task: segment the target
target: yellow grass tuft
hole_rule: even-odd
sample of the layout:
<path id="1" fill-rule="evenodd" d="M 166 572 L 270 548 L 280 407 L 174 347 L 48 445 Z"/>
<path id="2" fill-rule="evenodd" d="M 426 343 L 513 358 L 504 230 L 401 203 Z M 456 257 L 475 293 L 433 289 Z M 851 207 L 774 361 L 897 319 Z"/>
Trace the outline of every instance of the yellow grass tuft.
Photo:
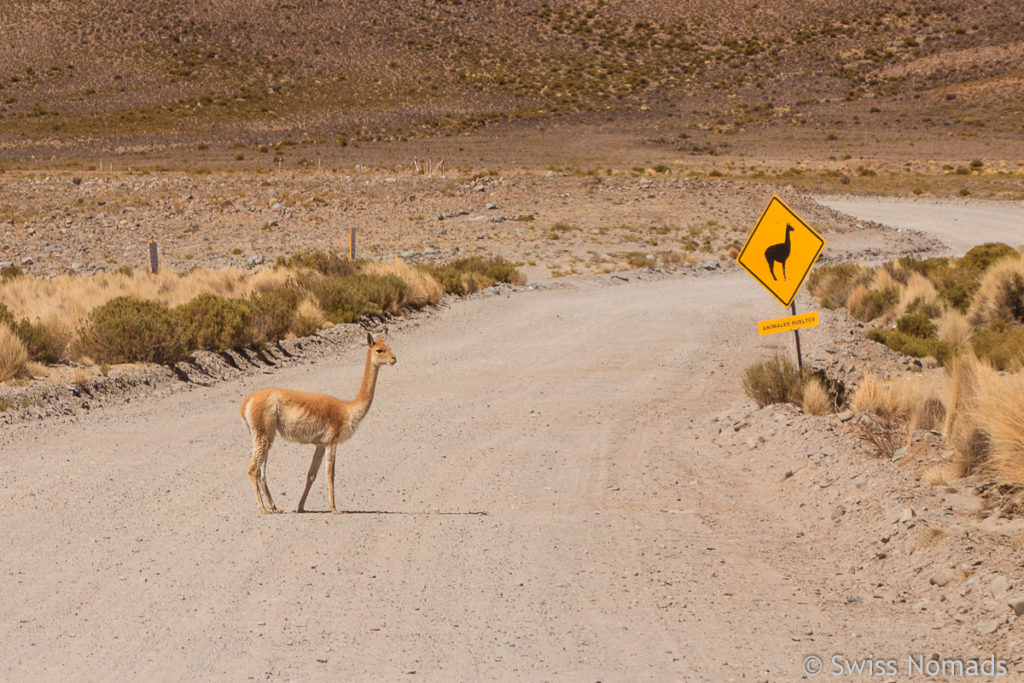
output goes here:
<path id="1" fill-rule="evenodd" d="M 296 309 L 295 314 L 292 320 L 290 331 L 292 335 L 299 337 L 304 337 L 314 333 L 325 325 L 325 315 L 315 302 L 309 299 L 303 299 Z"/>
<path id="2" fill-rule="evenodd" d="M 884 267 L 879 267 L 875 271 L 868 289 L 877 290 L 900 289 L 902 286 L 900 282 L 894 278 L 892 274 Z"/>
<path id="3" fill-rule="evenodd" d="M 435 278 L 419 269 L 410 266 L 397 257 L 392 263 L 370 263 L 365 266 L 364 272 L 373 275 L 394 275 L 405 281 L 411 288 L 409 302 L 416 306 L 431 305 L 437 304 L 441 299 L 444 293 L 443 287 Z"/>
<path id="4" fill-rule="evenodd" d="M 870 413 L 891 422 L 903 424 L 910 430 L 921 429 L 939 429 L 945 417 L 945 407 L 939 396 L 940 388 L 935 382 L 919 377 L 904 377 L 888 382 L 883 381 L 873 374 L 867 373 L 858 387 L 851 401 L 851 408 L 856 411 Z"/>
<path id="5" fill-rule="evenodd" d="M 939 299 L 938 294 L 933 284 L 923 275 L 917 272 L 912 272 L 909 277 L 906 285 L 901 288 L 900 298 L 896 308 L 895 316 L 900 317 L 904 315 L 907 309 L 912 303 L 918 299 L 922 299 L 925 303 L 937 303 Z"/>
<path id="6" fill-rule="evenodd" d="M 1023 375 L 995 376 L 993 380 L 977 398 L 974 420 L 988 436 L 988 452 L 982 469 L 990 473 L 1003 483 L 1024 484 L 1024 376 Z"/>
<path id="7" fill-rule="evenodd" d="M 805 383 L 803 388 L 802 407 L 806 413 L 817 416 L 822 416 L 831 413 L 834 407 L 833 401 L 829 395 L 827 390 L 822 381 L 818 377 L 813 377 Z"/>
<path id="8" fill-rule="evenodd" d="M 998 261 L 990 266 L 981 277 L 979 286 L 967 314 L 968 319 L 975 325 L 985 325 L 995 320 L 1020 320 L 1024 314 L 1024 262 L 1019 255 L 1013 255 Z"/>
<path id="9" fill-rule="evenodd" d="M 973 328 L 965 315 L 954 308 L 950 308 L 945 311 L 938 321 L 937 330 L 939 338 L 957 350 L 966 349 L 970 343 L 973 332 Z"/>
<path id="10" fill-rule="evenodd" d="M 978 408 L 979 398 L 987 393 L 994 382 L 996 373 L 991 366 L 970 353 L 955 358 L 951 366 L 947 394 L 945 403 L 947 410 L 944 427 L 944 435 L 955 451 L 952 461 L 963 475 L 971 474 L 982 462 L 986 456 L 988 448 L 988 437 L 979 421 L 980 415 Z"/>
<path id="11" fill-rule="evenodd" d="M 27 364 L 29 360 L 29 356 L 25 346 L 17 335 L 5 324 L 0 324 L 0 381 L 4 381 L 27 374 Z"/>

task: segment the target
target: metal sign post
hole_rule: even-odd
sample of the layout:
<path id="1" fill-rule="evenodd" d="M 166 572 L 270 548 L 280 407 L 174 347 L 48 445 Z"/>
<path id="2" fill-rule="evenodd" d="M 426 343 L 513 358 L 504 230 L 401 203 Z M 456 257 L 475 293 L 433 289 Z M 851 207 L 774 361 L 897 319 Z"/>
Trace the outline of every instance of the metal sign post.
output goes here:
<path id="1" fill-rule="evenodd" d="M 802 373 L 803 368 L 799 329 L 794 329 L 795 340 L 796 344 L 796 349 L 798 370 Z M 793 316 L 796 316 L 795 300 L 791 305 L 791 312 Z"/>

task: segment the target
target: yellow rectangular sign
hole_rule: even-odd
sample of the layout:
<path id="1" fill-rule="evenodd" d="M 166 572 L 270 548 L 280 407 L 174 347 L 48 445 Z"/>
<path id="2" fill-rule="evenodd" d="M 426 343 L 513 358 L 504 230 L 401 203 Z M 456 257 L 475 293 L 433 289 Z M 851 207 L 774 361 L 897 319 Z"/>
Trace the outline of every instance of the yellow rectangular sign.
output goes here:
<path id="1" fill-rule="evenodd" d="M 818 312 L 811 312 L 803 314 L 758 322 L 759 335 L 763 336 L 765 335 L 794 330 L 801 328 L 813 327 L 819 325 L 819 317 Z"/>

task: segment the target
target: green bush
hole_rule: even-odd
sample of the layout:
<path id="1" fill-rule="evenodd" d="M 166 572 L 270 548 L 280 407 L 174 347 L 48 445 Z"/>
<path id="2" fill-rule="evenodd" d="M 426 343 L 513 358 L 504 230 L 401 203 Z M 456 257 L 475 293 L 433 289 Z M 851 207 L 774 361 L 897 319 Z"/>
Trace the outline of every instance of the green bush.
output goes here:
<path id="1" fill-rule="evenodd" d="M 253 335 L 256 343 L 261 344 L 278 340 L 284 338 L 291 328 L 297 307 L 302 299 L 302 293 L 292 287 L 283 287 L 250 297 L 254 309 L 253 328 Z"/>
<path id="2" fill-rule="evenodd" d="M 379 315 L 386 311 L 397 312 L 402 302 L 408 295 L 408 285 L 398 277 L 390 275 L 384 276 L 359 274 L 355 275 L 332 277 L 309 284 L 309 290 L 316 298 L 327 319 L 333 323 L 343 323 L 354 322 L 366 316 Z"/>
<path id="3" fill-rule="evenodd" d="M 850 308 L 850 315 L 861 322 L 871 321 L 895 307 L 899 300 L 900 294 L 898 288 L 890 287 L 879 290 L 869 290 L 855 307 Z"/>
<path id="4" fill-rule="evenodd" d="M 930 319 L 935 319 L 942 315 L 942 308 L 936 303 L 930 302 L 923 297 L 916 297 L 907 307 L 905 313 L 907 315 L 919 313 Z"/>
<path id="5" fill-rule="evenodd" d="M 7 282 L 16 278 L 23 277 L 24 273 L 20 267 L 14 265 L 10 265 L 0 269 L 0 281 Z"/>
<path id="6" fill-rule="evenodd" d="M 214 351 L 220 351 L 245 347 L 254 344 L 254 305 L 244 300 L 227 298 L 210 293 L 204 293 L 186 303 L 174 308 L 171 312 L 181 323 L 186 345 L 190 349 L 204 349 Z"/>
<path id="7" fill-rule="evenodd" d="M 482 288 L 490 286 L 497 282 L 510 283 L 523 283 L 525 279 L 515 266 L 501 256 L 493 256 L 488 258 L 474 256 L 456 260 L 445 264 L 423 267 L 427 272 L 440 282 L 446 293 L 462 295 L 470 294 Z"/>
<path id="8" fill-rule="evenodd" d="M 850 294 L 858 285 L 863 284 L 869 279 L 870 270 L 860 265 L 852 263 L 843 263 L 839 264 L 829 265 L 818 267 L 810 274 L 807 281 L 809 290 L 818 300 L 821 306 L 831 309 L 836 309 L 845 307 Z"/>
<path id="9" fill-rule="evenodd" d="M 903 316 L 897 322 L 897 330 L 902 333 L 908 335 L 926 339 L 936 336 L 937 327 L 924 312 L 918 311 Z"/>
<path id="10" fill-rule="evenodd" d="M 957 260 L 957 268 L 969 270 L 978 276 L 994 263 L 1009 256 L 1014 256 L 1018 254 L 1016 250 L 1003 243 L 994 243 L 990 242 L 971 248 L 964 256 Z"/>
<path id="11" fill-rule="evenodd" d="M 1024 329 L 1018 326 L 1012 325 L 1004 320 L 996 320 L 985 326 L 975 328 L 972 338 L 972 345 L 977 357 L 988 360 L 997 370 L 1016 370 L 1024 361 Z"/>
<path id="12" fill-rule="evenodd" d="M 788 402 L 798 404 L 802 403 L 802 393 L 803 379 L 793 362 L 781 354 L 777 354 L 772 357 L 749 366 L 744 372 L 743 385 L 745 393 L 761 407 L 773 403 Z"/>
<path id="13" fill-rule="evenodd" d="M 980 277 L 994 262 L 1017 253 L 1014 249 L 1003 243 L 985 243 L 971 249 L 960 259 L 936 258 L 919 260 L 909 257 L 902 258 L 899 262 L 906 270 L 920 272 L 934 285 L 940 296 L 961 312 L 966 312 L 980 286 Z"/>
<path id="14" fill-rule="evenodd" d="M 898 352 L 917 358 L 932 357 L 937 359 L 939 363 L 945 365 L 954 356 L 954 350 L 949 344 L 934 337 L 923 338 L 897 329 L 872 328 L 866 335 L 868 339 L 881 343 Z"/>
<path id="15" fill-rule="evenodd" d="M 0 303 L 0 325 L 5 325 L 12 330 L 25 346 L 31 360 L 48 364 L 54 363 L 65 358 L 70 335 L 55 326 L 40 322 L 33 323 L 26 319 L 16 320 L 13 314 L 6 305 Z"/>
<path id="16" fill-rule="evenodd" d="M 76 355 L 87 355 L 99 362 L 110 363 L 137 362 L 174 363 L 188 356 L 188 348 L 178 320 L 165 305 L 124 296 L 114 299 L 92 310 L 79 333 L 75 348 Z"/>
<path id="17" fill-rule="evenodd" d="M 65 358 L 68 344 L 68 335 L 51 325 L 41 322 L 33 323 L 26 319 L 22 319 L 13 328 L 18 337 L 22 340 L 29 354 L 31 360 L 47 364 L 55 363 Z"/>
<path id="18" fill-rule="evenodd" d="M 294 268 L 307 268 L 328 276 L 340 276 L 357 274 L 362 266 L 362 260 L 350 261 L 334 252 L 323 252 L 318 250 L 294 255 L 289 257 L 279 257 L 276 266 Z"/>

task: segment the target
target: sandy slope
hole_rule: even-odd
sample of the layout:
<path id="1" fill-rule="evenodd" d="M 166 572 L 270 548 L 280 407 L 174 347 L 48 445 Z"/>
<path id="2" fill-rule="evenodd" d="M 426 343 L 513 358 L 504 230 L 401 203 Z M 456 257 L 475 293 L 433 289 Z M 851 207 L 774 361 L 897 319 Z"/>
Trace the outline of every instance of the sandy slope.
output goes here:
<path id="1" fill-rule="evenodd" d="M 332 360 L 104 410 L 72 424 L 24 424 L 0 434 L 0 528 L 6 541 L 0 584 L 0 676 L 6 680 L 152 678 L 409 679 L 648 680 L 791 680 L 800 677 L 800 659 L 809 653 L 962 652 L 967 639 L 937 611 L 918 611 L 899 599 L 871 600 L 871 590 L 900 595 L 901 586 L 869 571 L 839 580 L 871 555 L 853 528 L 842 534 L 814 504 L 818 482 L 783 477 L 781 469 L 806 458 L 796 438 L 808 426 L 789 416 L 768 449 L 753 451 L 716 441 L 718 414 L 744 402 L 737 376 L 760 348 L 790 341 L 755 337 L 753 321 L 779 312 L 748 276 L 734 270 L 718 276 L 623 283 L 604 276 L 517 296 L 463 301 L 394 333 L 397 366 L 382 370 L 376 404 L 355 438 L 341 449 L 337 493 L 347 514 L 259 515 L 245 470 L 249 444 L 236 405 L 249 391 L 268 384 L 354 395 L 363 363 L 362 348 L 345 348 Z M 312 448 L 278 443 L 271 452 L 268 481 L 281 507 L 295 509 Z M 321 474 L 307 507 L 326 509 L 326 485 Z M 849 580 L 860 581 L 857 602 L 848 599 Z"/>

